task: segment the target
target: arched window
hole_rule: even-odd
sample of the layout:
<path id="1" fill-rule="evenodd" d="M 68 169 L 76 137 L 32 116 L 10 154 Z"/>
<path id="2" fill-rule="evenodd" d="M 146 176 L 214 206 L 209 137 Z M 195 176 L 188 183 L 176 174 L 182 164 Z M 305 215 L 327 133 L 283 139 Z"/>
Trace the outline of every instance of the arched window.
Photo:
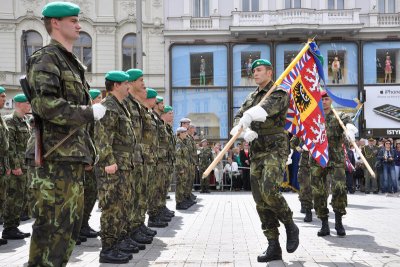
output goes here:
<path id="1" fill-rule="evenodd" d="M 89 34 L 88 34 L 84 32 L 80 32 L 80 36 L 78 40 L 75 41 L 73 48 L 73 52 L 79 59 L 87 68 L 87 72 L 91 72 L 92 70 L 92 40 Z"/>
<path id="2" fill-rule="evenodd" d="M 31 56 L 33 52 L 39 49 L 43 46 L 43 41 L 42 37 L 38 32 L 34 31 L 23 31 L 21 40 L 22 44 L 22 72 L 25 72 L 26 68 L 26 63 L 27 57 Z"/>
<path id="3" fill-rule="evenodd" d="M 136 66 L 136 35 L 131 33 L 124 36 L 122 42 L 122 70 L 126 70 L 137 67 Z"/>

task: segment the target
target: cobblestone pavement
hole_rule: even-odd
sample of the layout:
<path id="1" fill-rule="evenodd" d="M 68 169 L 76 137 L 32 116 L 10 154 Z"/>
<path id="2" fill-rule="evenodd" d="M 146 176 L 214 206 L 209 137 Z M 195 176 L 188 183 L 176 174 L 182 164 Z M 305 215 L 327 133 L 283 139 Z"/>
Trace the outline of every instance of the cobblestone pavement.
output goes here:
<path id="1" fill-rule="evenodd" d="M 163 229 L 157 229 L 158 234 L 151 245 L 147 245 L 146 250 L 139 252 L 129 263 L 121 266 L 155 266 L 159 267 L 202 266 L 234 266 L 238 267 L 257 266 L 355 266 L 359 267 L 368 266 L 400 267 L 400 197 L 386 197 L 382 195 L 367 195 L 359 193 L 349 196 L 348 214 L 342 219 L 348 235 L 344 238 L 337 238 L 334 226 L 334 216 L 331 211 L 329 222 L 331 229 L 331 236 L 322 238 L 316 236 L 320 226 L 320 221 L 314 217 L 312 223 L 303 223 L 304 215 L 299 212 L 300 204 L 295 193 L 283 193 L 294 213 L 294 219 L 300 229 L 300 245 L 295 253 L 289 254 L 285 251 L 286 237 L 284 227 L 280 228 L 280 242 L 283 249 L 283 261 L 277 261 L 266 264 L 257 263 L 257 255 L 266 249 L 267 241 L 260 228 L 260 224 L 253 199 L 250 192 L 213 192 L 206 195 L 198 194 L 198 204 L 185 211 L 177 211 L 169 226 Z M 67 267 L 88 266 L 116 266 L 107 264 L 99 264 L 100 239 L 91 239 L 76 248 Z M 28 255 L 29 239 L 20 241 L 9 241 L 9 244 L 0 247 L 0 266 L 26 266 Z M 92 228 L 99 229 L 99 223 L 100 211 L 95 207 L 90 222 Z M 22 223 L 20 230 L 25 231 L 31 231 L 32 220 Z M 167 203 L 170 209 L 175 209 L 174 195 Z"/>

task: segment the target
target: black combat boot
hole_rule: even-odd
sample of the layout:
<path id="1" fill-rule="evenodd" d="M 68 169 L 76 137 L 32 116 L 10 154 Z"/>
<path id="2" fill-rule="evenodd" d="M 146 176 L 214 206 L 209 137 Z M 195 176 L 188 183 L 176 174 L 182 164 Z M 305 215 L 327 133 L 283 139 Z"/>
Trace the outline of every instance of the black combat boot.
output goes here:
<path id="1" fill-rule="evenodd" d="M 191 194 L 191 199 L 194 200 L 198 197 L 192 193 Z"/>
<path id="2" fill-rule="evenodd" d="M 146 248 L 147 247 L 143 244 L 137 242 L 131 238 L 129 238 L 129 242 L 135 246 L 138 247 L 139 250 L 145 250 Z"/>
<path id="3" fill-rule="evenodd" d="M 117 242 L 117 244 L 116 247 L 125 254 L 129 256 L 129 255 L 133 253 L 137 253 L 139 252 L 139 248 L 132 243 L 126 238 L 125 238 Z M 132 258 L 130 257 L 129 257 L 130 259 Z"/>
<path id="4" fill-rule="evenodd" d="M 337 232 L 337 235 L 341 237 L 345 236 L 346 234 L 345 230 L 342 223 L 342 214 L 336 213 L 335 214 L 335 228 Z"/>
<path id="5" fill-rule="evenodd" d="M 154 217 L 149 217 L 148 223 L 148 227 L 163 228 L 168 226 L 168 223 L 167 222 L 163 222 L 158 219 L 160 218 Z"/>
<path id="6" fill-rule="evenodd" d="M 282 260 L 282 251 L 278 239 L 273 239 L 275 240 L 268 240 L 268 246 L 267 250 L 262 253 L 264 254 L 262 254 L 257 257 L 257 261 L 260 262 L 268 262 L 278 260 Z"/>
<path id="7" fill-rule="evenodd" d="M 299 244 L 299 230 L 295 223 L 293 221 L 285 225 L 287 237 L 287 240 L 286 249 L 288 253 L 293 253 L 297 248 Z"/>
<path id="8" fill-rule="evenodd" d="M 12 228 L 7 228 L 3 230 L 2 234 L 2 238 L 4 239 L 15 240 L 23 239 L 30 236 L 30 233 L 24 233 L 20 231 L 17 227 L 10 227 Z"/>
<path id="9" fill-rule="evenodd" d="M 322 226 L 320 230 L 318 231 L 317 235 L 320 236 L 325 236 L 330 235 L 330 230 L 328 222 L 328 218 L 327 217 L 325 218 L 320 219 L 322 220 Z"/>
<path id="10" fill-rule="evenodd" d="M 7 244 L 9 242 L 5 239 L 0 238 L 0 246 L 3 245 Z"/>
<path id="11" fill-rule="evenodd" d="M 140 230 L 147 235 L 155 237 L 153 236 L 157 235 L 157 231 L 154 230 L 149 228 L 143 224 L 140 226 Z"/>
<path id="12" fill-rule="evenodd" d="M 176 209 L 179 210 L 185 210 L 189 208 L 189 207 L 185 202 L 181 202 L 176 204 Z"/>
<path id="13" fill-rule="evenodd" d="M 312 213 L 311 209 L 306 209 L 305 215 L 304 222 L 311 222 L 312 220 Z"/>
<path id="14" fill-rule="evenodd" d="M 142 233 L 143 232 L 138 229 L 140 228 L 138 228 L 133 231 L 132 232 L 130 237 L 135 241 L 142 244 L 151 244 L 153 240 L 153 238 Z"/>
<path id="15" fill-rule="evenodd" d="M 88 225 L 84 225 L 86 226 L 82 226 L 80 231 L 80 235 L 83 236 L 87 237 L 88 238 L 96 238 L 98 236 L 98 232 L 93 229 Z"/>
<path id="16" fill-rule="evenodd" d="M 105 249 L 104 248 L 101 250 L 99 260 L 100 263 L 104 263 L 121 264 L 128 263 L 129 261 L 129 256 L 125 255 L 127 254 L 123 254 L 115 247 L 111 248 Z"/>
<path id="17" fill-rule="evenodd" d="M 80 235 L 79 238 L 79 240 L 83 243 L 87 241 L 87 237 Z"/>

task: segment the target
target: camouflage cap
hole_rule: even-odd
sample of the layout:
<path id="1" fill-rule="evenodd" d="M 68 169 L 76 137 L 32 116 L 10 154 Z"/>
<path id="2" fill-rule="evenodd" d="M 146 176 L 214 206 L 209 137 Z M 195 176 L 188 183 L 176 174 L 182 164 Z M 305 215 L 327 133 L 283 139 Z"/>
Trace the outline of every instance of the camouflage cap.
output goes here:
<path id="1" fill-rule="evenodd" d="M 106 73 L 105 78 L 105 79 L 116 82 L 123 82 L 128 80 L 129 79 L 129 75 L 122 71 L 114 70 Z"/>
<path id="2" fill-rule="evenodd" d="M 187 130 L 187 128 L 183 127 L 178 127 L 176 131 L 176 133 L 180 133 L 188 131 Z"/>
<path id="3" fill-rule="evenodd" d="M 0 94 L 5 93 L 6 89 L 5 91 L 5 88 L 0 86 Z"/>
<path id="4" fill-rule="evenodd" d="M 67 2 L 51 2 L 44 6 L 42 10 L 42 14 L 44 17 L 55 18 L 59 18 L 73 16 L 78 16 L 78 15 L 80 11 L 80 7 L 77 5 L 73 3 Z"/>
<path id="5" fill-rule="evenodd" d="M 257 67 L 263 65 L 271 67 L 272 65 L 269 60 L 263 59 L 258 59 L 256 60 L 252 63 L 251 70 L 252 68 L 252 70 Z"/>
<path id="6" fill-rule="evenodd" d="M 167 105 L 165 106 L 164 107 L 164 111 L 162 112 L 167 113 L 169 112 L 174 110 L 173 109 L 172 106 Z"/>
<path id="7" fill-rule="evenodd" d="M 25 94 L 21 93 L 22 94 L 16 94 L 18 95 L 14 96 L 13 100 L 18 103 L 28 102 L 27 97 L 26 98 Z"/>
<path id="8" fill-rule="evenodd" d="M 138 79 L 143 76 L 143 71 L 140 69 L 130 69 L 125 72 L 129 75 L 129 80 L 127 81 L 136 81 Z"/>
<path id="9" fill-rule="evenodd" d="M 375 141 L 375 139 L 371 137 L 367 139 L 369 140 L 367 141 Z"/>
<path id="10" fill-rule="evenodd" d="M 200 143 L 208 142 L 208 140 L 206 139 L 202 139 Z"/>
<path id="11" fill-rule="evenodd" d="M 164 101 L 163 97 L 157 95 L 156 98 L 156 103 L 160 103 Z"/>
<path id="12" fill-rule="evenodd" d="M 147 95 L 146 97 L 147 99 L 156 98 L 157 96 L 157 91 L 151 88 L 146 88 Z"/>
<path id="13" fill-rule="evenodd" d="M 92 100 L 98 97 L 101 93 L 101 91 L 97 89 L 90 89 L 89 92 L 90 96 Z"/>

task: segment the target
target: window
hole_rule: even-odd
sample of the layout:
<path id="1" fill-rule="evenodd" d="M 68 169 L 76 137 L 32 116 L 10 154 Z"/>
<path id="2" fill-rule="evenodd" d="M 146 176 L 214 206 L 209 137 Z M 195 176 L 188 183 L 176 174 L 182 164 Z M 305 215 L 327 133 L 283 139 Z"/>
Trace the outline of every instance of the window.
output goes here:
<path id="1" fill-rule="evenodd" d="M 26 63 L 27 57 L 28 57 L 33 54 L 33 52 L 39 49 L 43 46 L 43 41 L 42 37 L 38 32 L 34 31 L 23 31 L 22 38 L 22 68 L 21 68 L 23 73 L 26 69 Z"/>
<path id="2" fill-rule="evenodd" d="M 134 34 L 128 34 L 126 35 L 125 35 L 122 41 L 122 69 L 125 70 L 131 69 L 136 67 L 136 35 Z"/>
<path id="3" fill-rule="evenodd" d="M 209 17 L 209 0 L 193 0 L 193 16 L 196 17 Z"/>
<path id="4" fill-rule="evenodd" d="M 242 11 L 259 11 L 259 0 L 242 0 Z"/>
<path id="5" fill-rule="evenodd" d="M 73 52 L 83 64 L 87 67 L 87 71 L 90 72 L 92 71 L 92 40 L 89 34 L 88 34 L 84 32 L 80 32 L 80 36 L 78 40 L 74 43 L 73 50 Z"/>
<path id="6" fill-rule="evenodd" d="M 286 9 L 293 8 L 301 8 L 301 0 L 285 0 L 285 7 Z"/>
<path id="7" fill-rule="evenodd" d="M 328 8 L 329 10 L 333 10 L 335 9 L 340 10 L 344 9 L 344 0 L 328 0 Z"/>
<path id="8" fill-rule="evenodd" d="M 378 3 L 378 7 L 379 13 L 395 13 L 395 0 L 379 0 Z"/>

